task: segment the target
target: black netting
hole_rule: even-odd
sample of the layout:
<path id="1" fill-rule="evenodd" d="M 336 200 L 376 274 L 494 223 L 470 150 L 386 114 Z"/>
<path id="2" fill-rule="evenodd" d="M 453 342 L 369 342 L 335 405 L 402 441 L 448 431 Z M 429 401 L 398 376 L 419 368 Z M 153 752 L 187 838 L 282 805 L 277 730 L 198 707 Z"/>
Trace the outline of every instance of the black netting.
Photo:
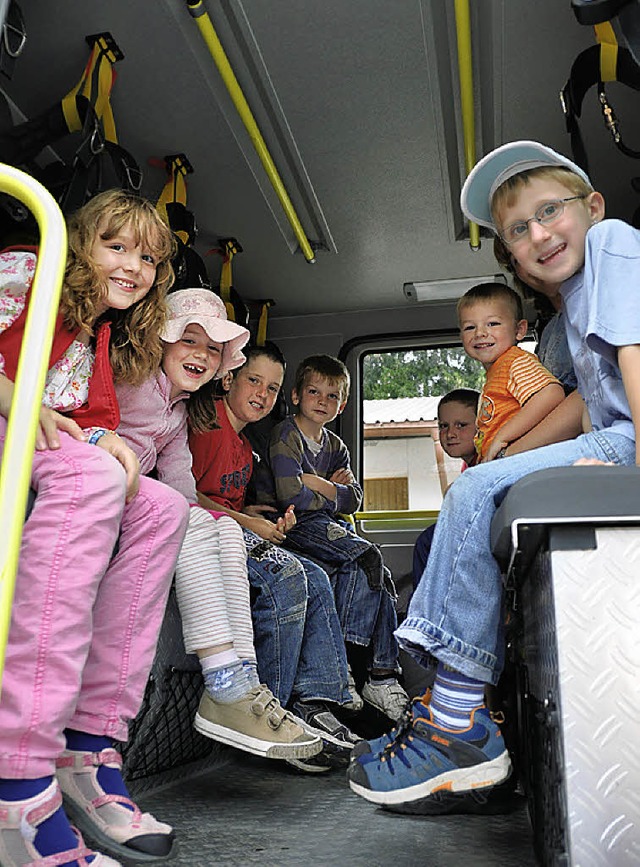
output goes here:
<path id="1" fill-rule="evenodd" d="M 130 727 L 128 743 L 122 745 L 125 776 L 130 782 L 155 776 L 211 755 L 215 750 L 222 751 L 222 746 L 198 733 L 193 727 L 193 722 L 203 688 L 201 671 L 181 671 L 170 667 L 149 680 L 141 710 Z"/>

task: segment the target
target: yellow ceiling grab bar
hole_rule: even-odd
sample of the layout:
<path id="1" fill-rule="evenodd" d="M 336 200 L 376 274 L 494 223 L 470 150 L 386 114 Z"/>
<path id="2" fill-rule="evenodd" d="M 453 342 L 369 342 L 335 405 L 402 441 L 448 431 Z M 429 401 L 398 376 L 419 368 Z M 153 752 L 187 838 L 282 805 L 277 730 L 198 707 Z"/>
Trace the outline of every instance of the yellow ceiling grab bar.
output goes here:
<path id="1" fill-rule="evenodd" d="M 367 520 L 374 521 L 405 520 L 403 519 L 418 520 L 435 520 L 439 515 L 439 510 L 408 510 L 388 510 L 366 511 L 356 512 L 353 517 L 358 521 Z"/>
<path id="2" fill-rule="evenodd" d="M 40 232 L 39 254 L 32 289 L 23 342 L 16 374 L 15 387 L 0 470 L 0 622 L 0 690 L 2 680 L 23 524 L 30 482 L 35 439 L 66 261 L 67 235 L 64 218 L 57 204 L 49 192 L 31 176 L 13 167 L 0 164 L 0 190 L 16 198 L 28 207 L 37 220 Z"/>
<path id="3" fill-rule="evenodd" d="M 293 230 L 301 250 L 307 261 L 311 264 L 315 263 L 315 255 L 257 124 L 227 57 L 202 0 L 187 0 L 188 9 L 196 23 L 225 84 L 232 100 L 248 132 L 252 142 Z"/>
<path id="4" fill-rule="evenodd" d="M 476 162 L 474 105 L 470 13 L 469 0 L 455 0 L 455 9 L 457 40 L 457 47 L 459 74 L 465 165 L 466 175 L 470 173 Z M 469 222 L 469 242 L 472 250 L 480 250 L 479 225 Z"/>

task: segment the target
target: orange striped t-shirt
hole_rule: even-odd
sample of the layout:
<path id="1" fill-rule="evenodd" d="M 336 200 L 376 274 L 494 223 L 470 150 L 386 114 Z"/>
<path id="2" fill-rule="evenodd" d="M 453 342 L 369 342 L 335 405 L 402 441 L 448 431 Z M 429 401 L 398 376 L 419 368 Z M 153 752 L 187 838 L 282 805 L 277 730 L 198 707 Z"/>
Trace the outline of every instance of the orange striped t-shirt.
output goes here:
<path id="1" fill-rule="evenodd" d="M 477 433 L 474 441 L 479 457 L 483 458 L 498 431 L 531 397 L 549 384 L 558 383 L 557 379 L 543 366 L 536 356 L 518 347 L 512 347 L 496 360 L 489 368 L 479 403 L 477 422 Z"/>

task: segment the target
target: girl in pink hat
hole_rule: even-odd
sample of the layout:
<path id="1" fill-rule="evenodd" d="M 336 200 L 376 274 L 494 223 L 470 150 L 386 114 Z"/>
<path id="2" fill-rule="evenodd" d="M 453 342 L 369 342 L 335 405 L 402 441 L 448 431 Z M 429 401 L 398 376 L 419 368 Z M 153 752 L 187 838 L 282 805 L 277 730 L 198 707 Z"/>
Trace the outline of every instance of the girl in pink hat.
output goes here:
<path id="1" fill-rule="evenodd" d="M 176 587 L 186 650 L 199 656 L 206 685 L 194 725 L 203 735 L 252 753 L 271 758 L 306 758 L 320 751 L 321 739 L 304 731 L 265 685 L 261 685 L 257 675 L 244 540 L 240 526 L 227 513 L 204 510 L 198 504 L 187 437 L 188 429 L 201 432 L 217 427 L 215 403 L 212 397 L 214 382 L 246 361 L 241 351 L 250 336 L 248 330 L 227 319 L 223 301 L 209 289 L 195 288 L 173 292 L 167 299 L 168 317 L 162 337 L 165 346 L 160 370 L 139 387 L 124 384 L 117 389 L 122 419 L 118 432 L 137 454 L 143 474 L 155 470 L 158 479 L 183 494 L 191 506 L 189 525 L 176 568 Z"/>

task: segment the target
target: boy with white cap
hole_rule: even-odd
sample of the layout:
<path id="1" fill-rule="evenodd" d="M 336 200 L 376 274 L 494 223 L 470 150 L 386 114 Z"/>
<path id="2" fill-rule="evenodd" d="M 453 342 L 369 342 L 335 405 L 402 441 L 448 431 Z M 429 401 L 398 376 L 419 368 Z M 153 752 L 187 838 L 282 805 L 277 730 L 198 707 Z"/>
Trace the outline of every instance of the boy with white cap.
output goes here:
<path id="1" fill-rule="evenodd" d="M 268 688 L 258 679 L 244 541 L 240 526 L 224 512 L 211 512 L 198 505 L 187 429 L 203 431 L 217 427 L 215 403 L 210 388 L 217 379 L 246 362 L 242 350 L 250 337 L 247 329 L 227 320 L 224 303 L 209 289 L 195 288 L 176 291 L 167 297 L 168 316 L 162 337 L 164 348 L 161 370 L 139 387 L 124 385 L 117 388 L 121 419 L 118 432 L 138 456 L 144 475 L 154 470 L 158 479 L 184 494 L 191 505 L 189 525 L 176 567 L 176 587 L 186 650 L 198 654 L 206 685 L 195 720 L 195 728 L 206 736 L 254 754 L 281 759 L 305 759 L 321 751 L 322 740 L 304 731 Z"/>
<path id="2" fill-rule="evenodd" d="M 443 790 L 462 793 L 497 785 L 510 774 L 510 760 L 499 730 L 484 705 L 484 684 L 497 684 L 504 661 L 501 573 L 490 549 L 490 524 L 496 509 L 515 481 L 538 469 L 571 465 L 581 459 L 627 465 L 640 463 L 637 428 L 640 423 L 640 294 L 623 290 L 640 282 L 640 233 L 622 221 L 604 220 L 604 197 L 594 191 L 586 174 L 567 158 L 538 143 L 523 140 L 501 146 L 480 161 L 465 181 L 460 202 L 467 218 L 492 229 L 508 247 L 518 266 L 543 284 L 560 283 L 567 335 L 581 393 L 589 410 L 593 430 L 574 439 L 471 468 L 452 484 L 440 514 L 428 563 L 405 620 L 396 633 L 400 644 L 422 664 L 434 656 L 439 663 L 432 697 L 416 701 L 406 725 L 382 739 L 358 747 L 348 774 L 351 788 L 366 799 L 398 811 L 415 811 L 416 804 Z M 461 541 L 459 527 L 467 528 Z"/>

